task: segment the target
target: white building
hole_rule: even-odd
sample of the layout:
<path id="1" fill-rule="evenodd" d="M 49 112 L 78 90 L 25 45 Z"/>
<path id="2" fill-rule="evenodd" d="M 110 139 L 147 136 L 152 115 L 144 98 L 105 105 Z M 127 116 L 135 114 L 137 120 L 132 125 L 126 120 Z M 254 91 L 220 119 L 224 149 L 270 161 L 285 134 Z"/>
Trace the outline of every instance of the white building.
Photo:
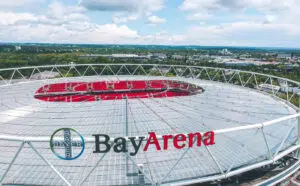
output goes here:
<path id="1" fill-rule="evenodd" d="M 185 57 L 186 56 L 176 55 L 172 55 L 172 59 L 177 60 L 183 60 Z"/>
<path id="2" fill-rule="evenodd" d="M 277 58 L 282 59 L 288 59 L 288 60 L 292 58 L 292 54 L 286 53 L 279 53 L 277 57 Z"/>
<path id="3" fill-rule="evenodd" d="M 54 78 L 59 76 L 61 75 L 57 72 L 48 71 L 44 71 L 42 72 L 36 73 L 31 76 L 31 79 L 39 80 L 40 79 L 49 79 Z"/>

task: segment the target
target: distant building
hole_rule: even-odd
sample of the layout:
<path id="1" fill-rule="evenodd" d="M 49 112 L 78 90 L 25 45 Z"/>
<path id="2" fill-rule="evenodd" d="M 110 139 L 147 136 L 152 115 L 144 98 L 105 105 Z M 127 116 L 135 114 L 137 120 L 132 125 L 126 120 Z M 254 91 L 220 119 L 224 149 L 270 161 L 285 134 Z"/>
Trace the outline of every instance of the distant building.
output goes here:
<path id="1" fill-rule="evenodd" d="M 91 58 L 106 57 L 111 60 L 118 59 L 126 60 L 129 59 L 134 59 L 149 60 L 151 56 L 149 55 L 144 55 L 128 54 L 85 54 L 78 56 L 81 58 Z"/>
<path id="2" fill-rule="evenodd" d="M 40 72 L 32 75 L 31 78 L 32 79 L 36 80 L 45 79 L 55 78 L 56 77 L 61 75 L 57 72 L 45 71 L 42 72 Z"/>
<path id="3" fill-rule="evenodd" d="M 272 91 L 276 92 L 280 90 L 280 86 L 273 85 L 267 84 L 260 84 L 259 86 L 258 84 L 258 89 L 266 91 Z"/>
<path id="4" fill-rule="evenodd" d="M 162 60 L 167 59 L 167 55 L 163 53 L 155 53 L 153 54 L 152 54 L 151 58 L 156 59 L 158 59 Z"/>
<path id="5" fill-rule="evenodd" d="M 292 69 L 297 68 L 300 66 L 297 64 L 286 64 L 285 67 L 285 69 L 289 71 L 290 70 L 294 70 Z"/>
<path id="6" fill-rule="evenodd" d="M 286 53 L 279 53 L 277 57 L 279 59 L 291 59 L 292 58 L 292 54 Z"/>
<path id="7" fill-rule="evenodd" d="M 191 60 L 198 61 L 196 60 L 207 59 L 211 57 L 207 54 L 208 55 L 194 55 L 188 58 Z"/>
<path id="8" fill-rule="evenodd" d="M 181 60 L 185 59 L 185 56 L 177 55 L 172 55 L 171 58 L 175 60 Z"/>
<path id="9" fill-rule="evenodd" d="M 277 54 L 273 52 L 269 53 L 270 52 L 266 53 L 263 55 L 270 56 L 276 56 Z"/>
<path id="10" fill-rule="evenodd" d="M 255 65 L 255 64 L 247 62 L 241 61 L 228 61 L 223 63 L 227 66 L 251 66 Z"/>
<path id="11" fill-rule="evenodd" d="M 223 49 L 219 51 L 220 54 L 225 55 L 232 55 L 232 53 L 227 49 Z"/>
<path id="12" fill-rule="evenodd" d="M 102 56 L 106 57 L 108 55 L 103 56 L 105 55 L 97 54 L 83 54 L 78 56 L 80 57 L 78 58 L 96 58 Z"/>
<path id="13" fill-rule="evenodd" d="M 251 54 L 243 54 L 238 57 L 242 58 L 250 58 L 251 56 Z"/>
<path id="14" fill-rule="evenodd" d="M 139 56 L 135 54 L 114 54 L 110 55 L 112 58 L 138 58 Z"/>
<path id="15" fill-rule="evenodd" d="M 283 80 L 280 80 L 279 78 L 278 82 L 280 86 L 280 91 L 284 92 L 288 92 L 286 91 L 298 94 L 300 93 L 300 88 L 296 87 L 293 87 L 293 85 L 289 85 L 287 81 Z"/>
<path id="16" fill-rule="evenodd" d="M 151 56 L 149 55 L 144 55 L 128 54 L 113 54 L 107 58 L 114 59 L 121 59 L 125 60 L 130 59 L 145 60 L 149 60 Z"/>
<path id="17" fill-rule="evenodd" d="M 15 50 L 18 51 L 22 49 L 21 46 L 15 46 Z"/>

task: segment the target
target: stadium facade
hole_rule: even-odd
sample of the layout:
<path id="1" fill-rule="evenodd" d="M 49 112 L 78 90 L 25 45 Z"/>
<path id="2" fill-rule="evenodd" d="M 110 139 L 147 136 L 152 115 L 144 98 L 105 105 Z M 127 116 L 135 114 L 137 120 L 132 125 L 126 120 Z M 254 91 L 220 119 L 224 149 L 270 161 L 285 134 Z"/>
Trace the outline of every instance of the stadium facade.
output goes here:
<path id="1" fill-rule="evenodd" d="M 299 92 L 300 83 L 283 78 L 252 72 L 207 67 L 145 64 L 74 64 L 64 65 L 0 69 L 0 124 L 1 128 L 0 137 L 0 180 L 3 185 L 25 184 L 30 185 L 182 185 L 226 179 L 239 174 L 271 164 L 287 156 L 298 156 L 300 127 Z M 107 142 L 111 147 L 122 144 L 114 140 L 122 137 L 125 141 L 126 152 L 118 152 L 111 150 L 104 153 L 97 153 L 97 138 L 98 134 L 111 137 Z M 129 154 L 135 150 L 141 138 L 140 148 L 145 148 L 151 132 L 155 132 L 159 146 L 168 148 L 158 149 L 154 142 L 148 146 L 147 151 L 140 150 L 133 156 Z M 58 73 L 57 77 L 42 76 L 38 79 L 33 79 L 34 75 L 43 72 Z M 190 135 L 196 133 L 206 137 L 199 141 L 195 136 L 189 149 Z M 53 139 L 53 133 L 61 128 L 77 131 L 70 137 L 72 131 L 64 130 Z M 71 158 L 79 154 L 78 158 L 71 160 L 59 159 L 54 152 Z M 69 136 L 69 146 L 58 142 L 65 141 L 66 132 Z M 201 145 L 195 144 L 203 142 L 205 139 L 214 140 Z M 175 140 L 180 141 L 180 148 L 176 147 Z M 206 131 L 212 131 L 213 135 L 205 135 Z"/>

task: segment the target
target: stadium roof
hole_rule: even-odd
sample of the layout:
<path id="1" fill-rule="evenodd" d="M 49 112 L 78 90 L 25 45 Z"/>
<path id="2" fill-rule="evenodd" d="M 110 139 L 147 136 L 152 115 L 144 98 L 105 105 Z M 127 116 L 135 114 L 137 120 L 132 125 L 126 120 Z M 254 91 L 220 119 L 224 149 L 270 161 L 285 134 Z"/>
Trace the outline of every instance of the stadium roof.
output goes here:
<path id="1" fill-rule="evenodd" d="M 6 170 L 10 168 L 2 183 L 61 185 L 67 183 L 74 185 L 82 184 L 87 185 L 121 185 L 136 184 L 140 182 L 139 176 L 131 176 L 127 173 L 138 173 L 142 164 L 145 183 L 150 184 L 164 184 L 214 176 L 228 172 L 238 170 L 250 165 L 268 161 L 293 145 L 297 137 L 298 119 L 294 116 L 298 113 L 290 106 L 284 102 L 261 92 L 235 85 L 197 79 L 180 77 L 180 80 L 204 87 L 205 93 L 190 96 L 120 100 L 109 100 L 93 102 L 45 102 L 33 98 L 36 90 L 46 84 L 62 82 L 72 82 L 80 80 L 85 82 L 123 80 L 170 79 L 178 80 L 178 77 L 139 76 L 123 76 L 96 76 L 74 77 L 28 81 L 2 86 L 0 90 L 0 116 L 1 136 L 10 136 L 11 141 L 0 140 L 0 165 L 0 175 L 4 175 Z M 103 155 L 91 153 L 95 149 L 92 134 L 107 134 L 112 137 L 126 136 L 126 122 L 128 129 L 128 136 L 147 136 L 149 131 L 153 131 L 159 135 L 168 134 L 203 132 L 212 130 L 216 132 L 216 144 L 209 147 L 202 146 L 198 148 L 180 149 L 174 149 L 170 143 L 168 151 L 157 151 L 153 148 L 146 152 L 141 151 L 137 155 L 132 157 L 124 153 L 109 152 Z M 58 159 L 49 149 L 49 138 L 54 131 L 63 127 L 69 127 L 74 129 L 84 136 L 87 142 L 84 154 L 76 160 L 66 161 Z M 12 166 L 10 163 L 23 142 L 13 139 L 15 138 L 33 139 L 29 145 L 25 143 Z M 256 126 L 270 122 L 262 129 Z M 55 166 L 56 173 L 49 165 Z M 46 139 L 39 142 L 35 139 Z M 279 120 L 272 124 L 271 120 Z M 230 129 L 244 127 L 238 130 Z"/>

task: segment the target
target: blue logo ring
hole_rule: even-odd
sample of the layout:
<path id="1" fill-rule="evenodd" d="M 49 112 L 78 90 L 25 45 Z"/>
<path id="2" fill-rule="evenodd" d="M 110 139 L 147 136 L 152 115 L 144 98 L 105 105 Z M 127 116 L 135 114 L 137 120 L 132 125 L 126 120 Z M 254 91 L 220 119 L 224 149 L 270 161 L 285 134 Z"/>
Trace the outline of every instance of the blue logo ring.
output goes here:
<path id="1" fill-rule="evenodd" d="M 84 151 L 85 147 L 85 142 L 83 136 L 75 130 L 71 128 L 59 128 L 61 129 L 57 129 L 51 136 L 50 141 L 50 147 L 52 152 L 59 158 L 63 160 L 72 160 L 76 159 L 82 155 Z M 53 139 L 56 133 L 57 133 L 62 130 L 69 130 L 75 133 L 80 137 L 82 144 L 82 149 L 80 153 L 74 157 L 64 157 L 60 155 L 54 150 Z"/>

